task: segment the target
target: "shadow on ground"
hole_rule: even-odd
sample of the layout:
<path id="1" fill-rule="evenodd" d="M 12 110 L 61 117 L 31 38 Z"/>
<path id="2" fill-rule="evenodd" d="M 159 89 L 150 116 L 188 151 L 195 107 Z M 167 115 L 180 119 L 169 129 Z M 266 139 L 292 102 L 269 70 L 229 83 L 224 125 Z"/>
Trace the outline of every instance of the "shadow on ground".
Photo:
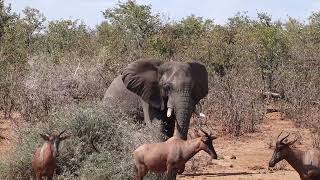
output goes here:
<path id="1" fill-rule="evenodd" d="M 258 174 L 260 173 L 256 173 L 242 172 L 234 172 L 230 173 L 192 173 L 182 174 L 181 177 L 186 176 L 206 176 L 211 177 L 209 176 L 214 177 L 229 176 L 245 175 L 249 175 Z"/>

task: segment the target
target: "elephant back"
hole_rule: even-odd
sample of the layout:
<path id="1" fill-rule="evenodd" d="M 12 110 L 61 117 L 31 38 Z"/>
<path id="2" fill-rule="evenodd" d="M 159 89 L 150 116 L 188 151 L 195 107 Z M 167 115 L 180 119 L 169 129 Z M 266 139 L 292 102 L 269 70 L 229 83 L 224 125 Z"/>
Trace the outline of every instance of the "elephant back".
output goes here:
<path id="1" fill-rule="evenodd" d="M 140 97 L 127 89 L 123 83 L 121 74 L 112 81 L 105 94 L 103 99 L 103 103 L 104 105 L 112 107 L 112 108 L 131 115 L 140 116 L 144 113 L 141 106 Z"/>

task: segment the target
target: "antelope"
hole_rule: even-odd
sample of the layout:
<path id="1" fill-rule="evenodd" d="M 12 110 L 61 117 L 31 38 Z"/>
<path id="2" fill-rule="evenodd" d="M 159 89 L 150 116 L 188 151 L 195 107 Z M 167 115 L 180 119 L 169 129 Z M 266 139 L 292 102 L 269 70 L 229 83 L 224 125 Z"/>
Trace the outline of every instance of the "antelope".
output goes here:
<path id="1" fill-rule="evenodd" d="M 317 149 L 312 149 L 304 151 L 302 150 L 295 149 L 291 147 L 290 146 L 294 144 L 297 140 L 297 139 L 288 142 L 288 138 L 290 134 L 287 135 L 280 140 L 277 140 L 275 149 L 271 159 L 269 162 L 269 167 L 273 167 L 279 162 L 284 159 L 297 171 L 299 175 L 301 180 L 319 180 L 320 178 L 320 151 Z M 278 135 L 277 139 L 280 139 L 279 138 L 282 133 L 282 132 Z"/>
<path id="2" fill-rule="evenodd" d="M 56 135 L 49 135 L 48 133 L 44 134 L 40 134 L 40 135 L 45 142 L 44 143 L 41 147 L 37 148 L 34 154 L 32 161 L 32 165 L 35 175 L 36 180 L 42 180 L 42 176 L 46 176 L 48 180 L 52 180 L 56 167 L 57 158 L 59 155 L 59 143 L 64 140 L 70 137 L 69 135 L 65 136 L 61 137 L 61 136 L 65 131 L 65 130 Z"/>
<path id="3" fill-rule="evenodd" d="M 183 140 L 177 137 L 171 137 L 166 141 L 161 143 L 147 144 L 142 145 L 136 149 L 133 153 L 133 157 L 135 165 L 136 171 L 136 180 L 142 180 L 145 175 L 150 171 L 158 173 L 166 172 L 168 177 L 171 177 L 177 174 L 183 174 L 185 167 L 185 163 L 196 154 L 200 151 L 203 150 L 209 154 L 213 159 L 217 159 L 217 155 L 213 146 L 212 141 L 217 137 L 213 137 L 210 133 L 210 135 L 201 129 L 200 130 L 204 133 L 200 137 L 199 133 L 196 132 L 197 138 L 190 140 Z"/>

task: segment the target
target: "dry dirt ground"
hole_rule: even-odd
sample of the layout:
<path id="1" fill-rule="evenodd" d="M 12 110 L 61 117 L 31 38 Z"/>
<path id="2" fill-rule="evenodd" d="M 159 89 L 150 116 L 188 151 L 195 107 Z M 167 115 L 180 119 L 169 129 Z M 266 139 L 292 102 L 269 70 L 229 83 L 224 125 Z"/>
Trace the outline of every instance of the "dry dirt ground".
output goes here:
<path id="1" fill-rule="evenodd" d="M 264 180 L 296 180 L 300 179 L 298 175 L 287 162 L 278 163 L 276 167 L 271 170 L 268 169 L 268 163 L 272 155 L 274 147 L 270 147 L 270 145 L 275 145 L 275 140 L 277 136 L 281 131 L 294 133 L 292 137 L 293 139 L 295 134 L 300 134 L 302 140 L 296 143 L 296 148 L 301 148 L 310 147 L 312 143 L 311 140 L 311 135 L 308 129 L 297 128 L 292 121 L 282 118 L 280 113 L 270 113 L 272 114 L 267 114 L 263 122 L 259 127 L 259 131 L 237 139 L 231 138 L 220 137 L 214 141 L 214 146 L 218 154 L 222 158 L 218 160 L 213 160 L 211 165 L 207 163 L 209 156 L 203 152 L 199 153 L 193 160 L 188 162 L 186 166 L 186 170 L 183 174 L 179 176 L 178 180 L 189 180 L 193 179 L 198 180 Z M 232 155 L 236 157 L 236 159 L 231 159 Z"/>
<path id="2" fill-rule="evenodd" d="M 213 160 L 212 163 L 208 163 L 209 156 L 205 153 L 201 152 L 195 156 L 192 160 L 187 163 L 185 172 L 177 178 L 180 180 L 188 180 L 192 179 L 197 180 L 245 180 L 298 180 L 299 178 L 297 173 L 285 162 L 280 163 L 273 169 L 269 171 L 267 164 L 273 153 L 273 147 L 270 148 L 270 145 L 274 145 L 276 137 L 281 131 L 294 133 L 298 131 L 303 140 L 298 141 L 296 147 L 301 148 L 310 147 L 312 143 L 309 130 L 296 127 L 293 122 L 282 118 L 280 113 L 270 113 L 272 114 L 267 114 L 262 124 L 260 124 L 258 132 L 246 135 L 236 139 L 229 137 L 220 137 L 214 141 L 214 146 L 219 156 L 219 160 Z M 4 120 L 3 116 L 0 112 L 0 135 L 6 137 L 6 139 L 0 139 L 0 156 L 3 155 L 10 150 L 10 143 L 15 138 L 14 135 L 15 123 L 19 117 L 13 116 L 13 118 L 9 120 Z M 236 159 L 231 159 L 232 155 L 236 157 Z"/>
<path id="3" fill-rule="evenodd" d="M 19 118 L 17 114 L 15 114 L 9 119 L 4 119 L 4 117 L 3 113 L 0 113 L 0 156 L 1 156 L 6 153 L 6 152 L 10 150 L 10 144 L 13 140 L 15 138 L 14 135 L 13 129 L 15 129 L 14 126 L 15 128 L 14 122 Z"/>

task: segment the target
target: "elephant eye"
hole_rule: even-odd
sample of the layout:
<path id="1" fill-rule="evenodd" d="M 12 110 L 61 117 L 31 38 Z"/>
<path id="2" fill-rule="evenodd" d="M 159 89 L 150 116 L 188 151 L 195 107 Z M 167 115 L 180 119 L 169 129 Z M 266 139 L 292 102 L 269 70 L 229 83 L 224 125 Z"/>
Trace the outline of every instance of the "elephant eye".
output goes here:
<path id="1" fill-rule="evenodd" d="M 172 86 L 171 85 L 166 83 L 166 84 L 163 85 L 163 90 L 166 95 L 168 95 L 172 89 Z"/>

